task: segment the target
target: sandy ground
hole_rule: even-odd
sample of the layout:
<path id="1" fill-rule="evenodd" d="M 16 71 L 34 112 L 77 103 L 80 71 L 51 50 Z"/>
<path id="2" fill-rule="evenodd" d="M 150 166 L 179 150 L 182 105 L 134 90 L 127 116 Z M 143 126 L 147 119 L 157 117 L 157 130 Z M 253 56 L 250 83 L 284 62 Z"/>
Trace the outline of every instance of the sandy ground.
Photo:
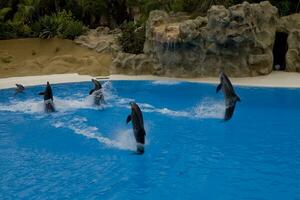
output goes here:
<path id="1" fill-rule="evenodd" d="M 51 83 L 60 83 L 73 82 L 90 81 L 92 77 L 101 78 L 108 80 L 144 80 L 175 81 L 189 81 L 194 82 L 217 83 L 219 82 L 218 78 L 173 78 L 153 76 L 147 76 L 109 75 L 109 67 L 112 61 L 112 55 L 103 53 L 100 54 L 86 48 L 78 46 L 72 40 L 54 39 L 15 39 L 13 40 L 0 40 L 0 88 L 10 88 L 15 87 L 15 83 L 19 83 L 27 86 L 44 84 L 48 81 Z M 233 85 L 255 86 L 300 88 L 300 73 L 282 72 L 273 72 L 266 76 L 239 78 L 231 78 Z M 88 74 L 86 75 L 77 75 L 79 74 Z"/>
<path id="2" fill-rule="evenodd" d="M 51 74 L 77 73 L 82 74 L 87 74 L 95 76 L 100 75 L 109 75 L 109 68 L 106 66 L 110 66 L 112 61 L 112 55 L 103 53 L 100 54 L 88 49 L 75 44 L 73 41 L 61 39 L 41 39 L 35 38 L 33 39 L 24 39 L 0 40 L 0 78 L 22 76 L 42 75 Z"/>
<path id="3" fill-rule="evenodd" d="M 48 80 L 51 84 L 58 83 L 67 83 L 76 82 L 91 81 L 92 77 L 88 75 L 68 74 L 56 74 L 52 75 L 47 75 L 33 76 L 17 77 L 1 78 L 0 81 L 0 89 L 17 87 L 14 84 L 19 83 L 25 86 L 43 85 L 44 83 L 45 85 Z"/>
<path id="4" fill-rule="evenodd" d="M 263 76 L 252 77 L 234 78 L 230 78 L 231 82 L 235 85 L 245 86 L 268 87 L 281 87 L 296 88 L 300 88 L 300 73 L 289 72 L 285 72 L 273 71 L 271 74 Z M 186 81 L 192 82 L 211 83 L 215 83 L 213 84 L 219 83 L 219 78 L 215 77 L 201 78 L 173 78 L 153 76 L 137 76 L 117 75 L 111 75 L 110 78 L 112 80 L 153 80 Z"/>
<path id="5" fill-rule="evenodd" d="M 273 72 L 266 76 L 253 77 L 243 78 L 231 78 L 232 83 L 235 85 L 247 86 L 264 87 L 277 87 L 296 88 L 300 88 L 300 73 L 282 72 Z M 19 83 L 25 86 L 40 85 L 44 84 L 48 81 L 51 83 L 60 83 L 77 82 L 90 81 L 93 77 L 88 75 L 68 74 L 56 74 L 54 75 L 32 76 L 18 77 L 4 78 L 0 79 L 0 89 L 9 88 L 15 87 L 15 83 Z M 144 80 L 167 81 L 188 81 L 192 82 L 213 83 L 217 83 L 219 82 L 218 78 L 197 78 L 189 79 L 173 78 L 153 76 L 138 76 L 116 75 L 112 75 L 108 76 L 98 76 L 94 78 L 105 80 Z"/>

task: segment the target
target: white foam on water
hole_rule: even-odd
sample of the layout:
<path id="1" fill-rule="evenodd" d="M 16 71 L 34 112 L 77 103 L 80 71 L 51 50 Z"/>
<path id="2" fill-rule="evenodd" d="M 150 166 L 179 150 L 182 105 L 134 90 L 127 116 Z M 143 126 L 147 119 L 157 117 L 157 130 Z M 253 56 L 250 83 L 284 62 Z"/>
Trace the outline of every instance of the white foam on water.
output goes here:
<path id="1" fill-rule="evenodd" d="M 132 130 L 128 129 L 129 130 L 118 130 L 114 133 L 112 134 L 113 138 L 111 139 L 107 137 L 102 136 L 97 127 L 87 125 L 87 119 L 83 117 L 76 116 L 71 119 L 72 120 L 64 119 L 60 119 L 52 123 L 52 125 L 56 128 L 67 128 L 73 131 L 77 134 L 82 135 L 86 137 L 91 139 L 95 139 L 99 142 L 107 146 L 107 147 L 120 149 L 125 150 L 135 150 L 136 148 L 136 144 L 135 139 L 133 135 Z"/>
<path id="2" fill-rule="evenodd" d="M 215 118 L 219 119 L 224 117 L 225 106 L 223 101 L 217 101 L 211 98 L 204 98 L 198 105 L 190 109 L 186 110 L 172 110 L 168 108 L 157 108 L 151 105 L 152 104 L 143 103 L 139 103 L 139 105 L 143 112 L 150 112 L 161 113 L 159 114 L 175 117 L 179 117 L 198 118 L 202 119 L 209 118 Z"/>
<path id="3" fill-rule="evenodd" d="M 104 98 L 107 104 L 105 105 L 108 107 L 116 106 L 119 107 L 126 107 L 130 108 L 129 105 L 130 102 L 134 101 L 134 99 L 128 98 L 123 98 L 119 96 L 118 97 L 117 91 L 113 87 L 111 82 L 109 81 L 106 82 L 102 84 L 102 89 L 104 96 Z"/>
<path id="4" fill-rule="evenodd" d="M 145 108 L 141 110 L 144 112 L 152 112 L 159 113 L 163 115 L 171 116 L 176 117 L 189 117 L 190 115 L 190 113 L 186 111 L 177 111 L 171 110 L 167 108 Z"/>
<path id="5" fill-rule="evenodd" d="M 101 109 L 106 106 L 105 105 L 101 106 L 94 106 L 93 103 L 93 99 L 90 95 L 88 97 L 80 99 L 68 99 L 55 98 L 54 100 L 54 104 L 56 111 L 60 112 L 64 112 L 72 110 L 81 109 Z M 13 101 L 8 104 L 0 104 L 0 111 L 21 112 L 30 114 L 39 113 L 43 113 L 44 111 L 44 104 L 43 100 L 31 99 L 32 100 L 18 101 Z"/>
<path id="6" fill-rule="evenodd" d="M 86 96 L 88 97 L 76 99 L 67 98 L 63 99 L 59 98 L 54 99 L 54 101 L 55 107 L 58 112 L 64 112 L 72 110 L 81 109 L 101 109 L 101 106 L 95 106 L 93 96 Z"/>
<path id="7" fill-rule="evenodd" d="M 118 98 L 120 97 L 116 98 L 114 102 L 111 103 L 115 106 L 122 107 L 126 107 L 130 108 L 130 104 L 128 103 L 133 102 L 134 102 L 134 99 L 126 98 Z"/>
<path id="8" fill-rule="evenodd" d="M 115 144 L 115 147 L 117 147 L 121 149 L 130 150 L 134 151 L 135 149 L 136 151 L 136 143 L 132 129 L 127 129 L 125 130 L 117 130 L 113 136 L 114 139 L 113 140 Z"/>
<path id="9" fill-rule="evenodd" d="M 154 109 L 155 107 L 150 104 L 144 103 L 139 103 L 139 107 L 145 109 Z"/>
<path id="10" fill-rule="evenodd" d="M 143 112 L 152 112 L 159 113 L 165 115 L 177 117 L 188 117 L 189 115 L 189 113 L 185 111 L 177 111 L 166 108 L 157 108 L 151 105 L 152 104 L 142 103 L 138 103 L 139 107 L 141 108 Z"/>
<path id="11" fill-rule="evenodd" d="M 100 106 L 94 106 L 94 100 L 92 96 L 84 96 L 80 98 L 78 93 L 74 98 L 74 96 L 65 98 L 64 99 L 56 97 L 54 99 L 54 103 L 57 113 L 63 113 L 79 109 L 102 109 L 110 107 L 119 107 L 123 108 L 130 109 L 130 102 L 134 101 L 134 99 L 127 98 L 123 98 L 117 95 L 116 91 L 113 87 L 111 82 L 108 81 L 102 84 L 102 88 L 104 96 L 106 103 Z M 223 118 L 225 109 L 224 102 L 222 101 L 217 101 L 212 98 L 204 98 L 199 104 L 192 108 L 183 110 L 173 110 L 166 107 L 158 108 L 150 104 L 141 102 L 138 104 L 143 112 L 156 113 L 168 116 L 177 117 L 200 118 L 200 119 L 209 118 Z M 7 104 L 0 104 L 0 111 L 22 112 L 27 113 L 44 113 L 44 105 L 42 99 L 31 99 L 33 100 L 17 101 L 12 101 Z"/>
<path id="12" fill-rule="evenodd" d="M 30 99 L 32 100 L 18 101 L 12 101 L 11 103 L 7 104 L 0 104 L 0 111 L 18 112 L 29 113 L 40 113 L 44 112 L 44 106 L 43 101 L 39 101 L 35 99 Z"/>
<path id="13" fill-rule="evenodd" d="M 152 84 L 157 85 L 176 85 L 181 83 L 178 81 L 153 81 Z"/>
<path id="14" fill-rule="evenodd" d="M 109 81 L 107 81 L 103 83 L 102 86 L 102 90 L 104 95 L 104 99 L 107 101 L 116 99 L 117 98 L 118 98 L 116 90 L 114 89 L 112 83 Z"/>
<path id="15" fill-rule="evenodd" d="M 101 109 L 112 106 L 112 105 L 108 104 L 104 104 L 100 106 L 95 106 L 93 96 L 88 96 L 80 95 L 80 93 L 76 93 L 76 95 L 74 95 L 70 98 L 68 97 L 63 99 L 58 97 L 54 97 L 54 105 L 57 112 L 65 112 L 74 110 L 79 109 Z M 23 101 L 14 101 L 14 100 L 8 103 L 4 104 L 0 104 L 0 111 L 20 112 L 30 114 L 39 113 L 43 113 L 44 111 L 44 106 L 43 99 L 41 98 L 34 98 L 36 99 L 31 99 Z M 105 94 L 105 99 L 109 99 L 108 100 L 117 98 L 113 91 L 112 85 L 110 82 L 106 82 L 103 84 L 104 96 Z M 78 97 L 80 96 L 85 96 L 82 98 Z"/>
<path id="16" fill-rule="evenodd" d="M 204 98 L 204 100 L 194 108 L 193 107 L 192 112 L 194 117 L 203 119 L 206 118 L 214 118 L 221 119 L 224 117 L 225 109 L 225 105 L 223 101 L 217 101 L 211 98 Z"/>

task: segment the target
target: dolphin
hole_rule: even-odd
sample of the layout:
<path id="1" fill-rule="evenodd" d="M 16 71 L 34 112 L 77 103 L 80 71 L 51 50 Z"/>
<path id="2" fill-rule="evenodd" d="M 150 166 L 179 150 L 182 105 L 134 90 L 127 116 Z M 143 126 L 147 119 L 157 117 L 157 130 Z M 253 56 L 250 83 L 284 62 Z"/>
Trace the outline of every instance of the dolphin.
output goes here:
<path id="1" fill-rule="evenodd" d="M 139 107 L 136 103 L 132 102 L 130 103 L 131 107 L 131 113 L 132 114 L 128 115 L 126 122 L 128 124 L 131 120 L 132 122 L 133 130 L 135 138 L 137 145 L 137 153 L 139 154 L 143 154 L 144 152 L 145 137 L 146 133 L 144 128 L 144 124 L 143 117 L 142 113 Z"/>
<path id="2" fill-rule="evenodd" d="M 235 107 L 237 101 L 241 101 L 239 97 L 237 96 L 231 83 L 229 79 L 224 72 L 221 72 L 219 76 L 220 80 L 220 84 L 217 86 L 216 91 L 217 93 L 222 89 L 224 95 L 225 101 L 226 110 L 224 118 L 225 122 L 226 121 L 230 120 L 233 115 L 233 114 Z"/>
<path id="3" fill-rule="evenodd" d="M 48 112 L 54 112 L 55 110 L 54 104 L 53 101 L 53 96 L 51 86 L 48 81 L 44 92 L 40 92 L 39 95 L 43 95 L 44 97 L 44 101 L 45 111 Z"/>
<path id="4" fill-rule="evenodd" d="M 90 90 L 89 95 L 92 95 L 94 98 L 94 104 L 96 105 L 100 105 L 100 104 L 105 102 L 104 100 L 104 96 L 102 92 L 102 87 L 100 83 L 100 82 L 95 79 L 92 79 L 92 81 L 94 84 L 94 88 Z"/>
<path id="5" fill-rule="evenodd" d="M 22 93 L 25 89 L 25 87 L 24 86 L 20 84 L 16 84 L 16 88 L 17 87 L 15 91 L 15 95 L 19 93 Z"/>

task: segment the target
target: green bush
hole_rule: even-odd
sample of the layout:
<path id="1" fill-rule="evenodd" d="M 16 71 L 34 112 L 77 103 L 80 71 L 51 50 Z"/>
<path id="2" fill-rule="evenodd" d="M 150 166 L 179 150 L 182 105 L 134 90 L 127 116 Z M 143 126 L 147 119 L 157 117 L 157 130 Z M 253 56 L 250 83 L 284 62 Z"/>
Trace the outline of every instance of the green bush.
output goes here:
<path id="1" fill-rule="evenodd" d="M 16 22 L 8 21 L 6 22 L 0 22 L 0 39 L 8 39 L 20 37 L 28 37 L 32 36 L 32 31 L 30 27 L 22 23 Z"/>
<path id="2" fill-rule="evenodd" d="M 0 39 L 7 39 L 11 37 L 11 36 L 15 36 L 15 35 L 12 28 L 8 23 L 0 22 Z"/>
<path id="3" fill-rule="evenodd" d="M 59 29 L 59 25 L 55 22 L 54 18 L 50 16 L 44 16 L 32 25 L 32 29 L 35 37 L 45 38 L 49 38 L 54 37 L 58 34 L 57 30 Z"/>
<path id="4" fill-rule="evenodd" d="M 82 22 L 74 20 L 73 16 L 72 16 L 71 12 L 62 11 L 62 12 L 57 13 L 50 16 L 47 15 L 41 18 L 36 22 L 32 25 L 32 29 L 36 37 L 45 38 L 50 38 L 55 37 L 73 39 L 78 36 L 83 34 L 87 30 L 85 26 L 84 26 Z"/>
<path id="5" fill-rule="evenodd" d="M 119 36 L 119 41 L 124 52 L 136 54 L 143 53 L 143 49 L 145 40 L 145 29 L 144 25 L 139 25 L 132 22 L 127 22 L 129 23 L 123 23 L 121 27 L 122 31 L 122 33 L 120 37 Z"/>
<path id="6" fill-rule="evenodd" d="M 82 22 L 78 21 L 70 21 L 67 25 L 62 34 L 62 36 L 63 38 L 74 39 L 78 36 L 82 35 L 83 34 L 88 30 L 87 28 L 83 26 Z"/>
<path id="7" fill-rule="evenodd" d="M 8 24 L 10 25 L 17 36 L 18 37 L 30 37 L 32 36 L 32 32 L 31 28 L 27 25 L 22 23 L 23 22 L 19 22 L 9 21 Z"/>
<path id="8" fill-rule="evenodd" d="M 228 7 L 237 4 L 241 3 L 245 0 L 108 0 L 17 0 L 0 0 L 0 39 L 5 39 L 19 37 L 38 37 L 47 38 L 56 37 L 74 39 L 75 37 L 84 33 L 87 29 L 82 25 L 84 24 L 90 27 L 96 27 L 100 25 L 107 25 L 111 27 L 119 26 L 125 21 L 132 21 L 137 10 L 141 21 L 146 21 L 150 11 L 157 9 L 164 10 L 171 13 L 184 11 L 193 16 L 206 15 L 207 10 L 213 5 L 218 4 Z M 141 52 L 144 34 L 140 34 L 140 28 L 136 34 L 132 29 L 137 30 L 136 25 L 124 25 L 123 28 L 129 32 L 124 34 L 120 40 L 127 52 L 136 51 Z M 273 5 L 277 7 L 280 15 L 282 16 L 298 12 L 300 10 L 299 6 L 300 0 L 269 0 Z M 246 0 L 250 3 L 258 3 L 265 0 Z M 137 50 L 131 50 L 130 45 L 135 46 Z M 131 41 L 131 38 L 139 38 L 141 39 Z M 78 20 L 77 22 L 74 17 Z"/>

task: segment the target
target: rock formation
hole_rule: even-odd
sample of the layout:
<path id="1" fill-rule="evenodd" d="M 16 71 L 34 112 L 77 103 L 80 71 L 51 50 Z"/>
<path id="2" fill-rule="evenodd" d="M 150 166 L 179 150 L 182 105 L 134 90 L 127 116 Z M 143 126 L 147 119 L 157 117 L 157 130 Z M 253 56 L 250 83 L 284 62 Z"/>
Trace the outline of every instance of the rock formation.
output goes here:
<path id="1" fill-rule="evenodd" d="M 81 36 L 76 39 L 75 38 L 75 43 L 82 46 L 92 49 L 99 53 L 115 53 L 121 50 L 121 48 L 118 44 L 117 42 L 117 38 L 121 32 L 121 30 L 117 29 L 111 30 L 107 27 L 99 27 L 96 29 L 92 29 L 86 34 Z"/>
<path id="2" fill-rule="evenodd" d="M 212 6 L 208 12 L 207 17 L 198 17 L 193 20 L 188 20 L 176 22 L 168 22 L 169 17 L 168 14 L 162 11 L 152 11 L 147 22 L 147 29 L 145 46 L 144 50 L 147 55 L 155 59 L 160 66 L 158 73 L 170 76 L 217 76 L 221 69 L 232 76 L 253 76 L 271 73 L 273 64 L 272 51 L 275 34 L 278 21 L 277 8 L 273 6 L 268 2 L 262 2 L 258 4 L 250 4 L 245 2 L 242 4 L 236 5 L 227 9 L 223 6 Z"/>
<path id="3" fill-rule="evenodd" d="M 289 71 L 296 72 L 300 72 L 300 14 L 298 13 L 299 14 L 295 14 L 284 17 L 281 18 L 279 28 L 278 26 L 278 31 L 280 31 L 288 34 L 287 42 L 288 44 L 288 50 L 286 54 L 286 70 Z"/>
<path id="4" fill-rule="evenodd" d="M 113 65 L 111 66 L 110 73 L 115 74 L 120 74 L 137 75 L 154 74 L 155 72 L 155 67 L 154 62 L 156 61 L 144 54 L 132 54 L 119 52 L 115 58 L 113 60 Z"/>
<path id="5" fill-rule="evenodd" d="M 117 44 L 116 37 L 119 32 L 111 34 L 111 30 L 102 28 L 90 31 L 88 35 L 79 37 L 75 42 L 100 52 L 109 52 L 113 54 L 113 59 L 110 73 L 137 74 L 151 74 L 178 77 L 187 77 L 218 76 L 219 72 L 223 71 L 229 75 L 239 77 L 264 75 L 269 73 L 278 66 L 283 70 L 300 72 L 300 14 L 296 14 L 280 18 L 276 7 L 272 6 L 268 1 L 258 3 L 252 4 L 246 2 L 227 8 L 219 5 L 213 6 L 209 9 L 206 17 L 198 17 L 194 19 L 189 19 L 185 16 L 171 16 L 164 11 L 155 10 L 151 12 L 146 24 L 146 40 L 144 46 L 144 54 L 136 55 L 121 52 L 121 47 Z M 278 43 L 284 43 L 278 47 L 274 46 L 278 33 L 283 33 L 287 38 L 276 42 Z M 275 63 L 278 59 L 282 62 L 280 65 Z"/>

